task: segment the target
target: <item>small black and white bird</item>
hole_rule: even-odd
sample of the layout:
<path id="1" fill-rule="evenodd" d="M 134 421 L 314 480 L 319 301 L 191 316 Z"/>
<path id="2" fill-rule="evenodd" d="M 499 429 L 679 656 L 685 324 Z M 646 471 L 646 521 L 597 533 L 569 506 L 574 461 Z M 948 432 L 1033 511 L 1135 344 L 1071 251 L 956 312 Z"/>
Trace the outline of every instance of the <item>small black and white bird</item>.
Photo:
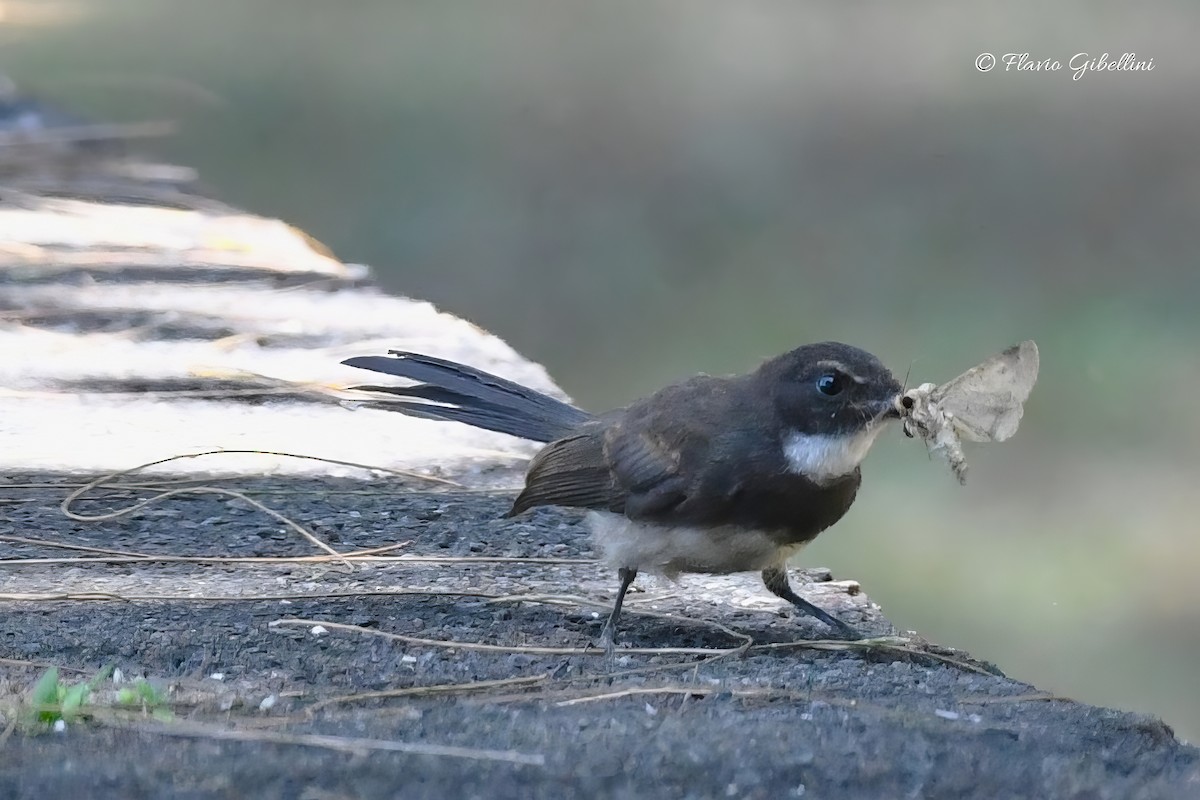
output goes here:
<path id="1" fill-rule="evenodd" d="M 372 405 L 422 418 L 458 422 L 547 444 L 533 459 L 509 517 L 543 504 L 589 509 L 588 521 L 603 561 L 619 571 L 620 587 L 601 639 L 612 647 L 626 591 L 640 570 L 660 574 L 760 572 L 767 589 L 849 638 L 859 638 L 855 629 L 794 593 L 787 572 L 788 559 L 847 512 L 861 483 L 860 465 L 887 420 L 898 418 L 896 400 L 903 387 L 874 355 L 844 343 L 807 344 L 770 360 L 748 374 L 726 377 L 701 375 L 664 388 L 624 408 L 596 416 L 538 391 L 462 364 L 410 352 L 350 358 L 343 364 L 418 382 L 411 387 L 359 386 L 352 388 L 400 398 Z"/>

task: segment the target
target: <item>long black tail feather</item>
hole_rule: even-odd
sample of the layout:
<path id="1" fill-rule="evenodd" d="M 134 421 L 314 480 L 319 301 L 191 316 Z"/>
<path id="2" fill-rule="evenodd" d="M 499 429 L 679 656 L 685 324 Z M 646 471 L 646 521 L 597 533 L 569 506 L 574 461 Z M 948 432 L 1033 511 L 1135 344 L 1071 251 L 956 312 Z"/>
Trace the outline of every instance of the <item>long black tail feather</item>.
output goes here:
<path id="1" fill-rule="evenodd" d="M 390 395 L 403 399 L 363 403 L 368 407 L 395 411 L 419 418 L 458 422 L 539 442 L 549 442 L 566 435 L 594 417 L 590 414 L 548 395 L 464 364 L 410 352 L 390 351 L 390 356 L 361 356 L 342 361 L 345 365 L 417 381 L 417 385 L 409 387 L 375 386 L 356 386 L 351 389 Z"/>

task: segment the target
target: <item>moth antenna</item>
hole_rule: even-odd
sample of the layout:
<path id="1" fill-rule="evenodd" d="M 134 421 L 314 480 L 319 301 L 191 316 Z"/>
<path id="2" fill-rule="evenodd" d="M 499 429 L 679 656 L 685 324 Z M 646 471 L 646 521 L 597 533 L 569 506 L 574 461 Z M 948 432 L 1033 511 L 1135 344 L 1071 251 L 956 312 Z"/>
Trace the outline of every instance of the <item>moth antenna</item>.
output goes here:
<path id="1" fill-rule="evenodd" d="M 914 363 L 915 363 L 915 359 L 909 361 L 910 363 L 906 371 L 904 379 L 902 383 L 902 395 L 907 389 L 907 382 L 911 374 L 911 369 Z"/>

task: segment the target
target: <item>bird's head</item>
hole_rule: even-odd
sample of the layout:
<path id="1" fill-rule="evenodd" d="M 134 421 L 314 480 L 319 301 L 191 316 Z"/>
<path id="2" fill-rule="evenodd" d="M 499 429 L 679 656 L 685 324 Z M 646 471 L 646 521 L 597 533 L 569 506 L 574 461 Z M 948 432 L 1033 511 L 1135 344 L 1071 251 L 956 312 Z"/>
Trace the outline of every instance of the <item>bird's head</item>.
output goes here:
<path id="1" fill-rule="evenodd" d="M 897 418 L 895 399 L 903 389 L 895 377 L 875 356 L 859 348 L 836 342 L 824 342 L 800 347 L 764 363 L 755 374 L 762 390 L 773 399 L 775 411 L 783 425 L 782 444 L 789 469 L 819 482 L 825 482 L 855 472 L 886 420 Z"/>

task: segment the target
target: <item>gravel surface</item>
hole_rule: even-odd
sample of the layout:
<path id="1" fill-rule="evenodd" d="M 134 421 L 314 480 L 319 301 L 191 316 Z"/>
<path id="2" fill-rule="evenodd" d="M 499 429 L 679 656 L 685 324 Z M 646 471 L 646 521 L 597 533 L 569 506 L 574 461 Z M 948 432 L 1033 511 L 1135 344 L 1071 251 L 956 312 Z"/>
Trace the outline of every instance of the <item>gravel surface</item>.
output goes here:
<path id="1" fill-rule="evenodd" d="M 107 681 L 95 693 L 96 720 L 37 735 L 23 722 L 3 743 L 0 798 L 276 797 L 280 798 L 657 796 L 700 797 L 944 797 L 1169 798 L 1200 794 L 1200 756 L 1156 720 L 1053 698 L 961 653 L 915 641 L 903 646 L 827 650 L 804 645 L 825 635 L 819 624 L 792 616 L 752 578 L 688 578 L 677 584 L 639 579 L 617 653 L 590 651 L 617 580 L 594 562 L 578 514 L 543 509 L 514 521 L 500 518 L 511 496 L 503 492 L 438 490 L 396 482 L 295 478 L 216 480 L 211 485 L 248 492 L 343 552 L 406 543 L 375 562 L 204 563 L 139 561 L 12 540 L 17 537 L 157 556 L 298 557 L 318 552 L 311 542 L 240 500 L 213 494 L 176 496 L 107 522 L 75 522 L 58 511 L 66 487 L 12 488 L 64 481 L 49 475 L 9 475 L 0 494 L 0 529 L 6 559 L 76 559 L 69 562 L 0 566 L 5 611 L 0 620 L 0 704 L 10 721 L 46 663 L 58 664 L 70 682 L 115 664 L 126 681 L 145 676 L 167 699 L 175 720 L 166 724 L 112 708 L 115 688 Z M 814 569 L 802 593 L 873 634 L 893 632 L 856 584 Z M 88 514 L 116 510 L 147 492 L 99 493 L 71 508 Z M 344 697 L 390 691 L 391 697 Z"/>

